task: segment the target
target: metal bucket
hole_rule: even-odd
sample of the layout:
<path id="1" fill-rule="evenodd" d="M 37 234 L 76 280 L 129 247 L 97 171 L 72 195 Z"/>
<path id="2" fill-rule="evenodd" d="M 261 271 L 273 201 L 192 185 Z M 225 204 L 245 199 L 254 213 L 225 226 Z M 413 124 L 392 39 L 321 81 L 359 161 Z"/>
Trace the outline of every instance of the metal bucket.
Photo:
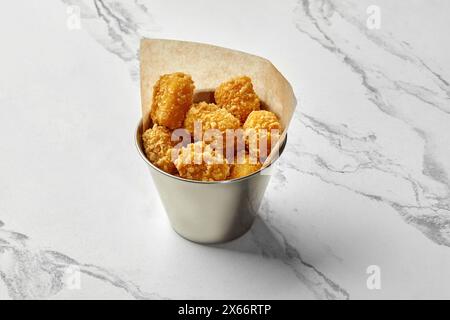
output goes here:
<path id="1" fill-rule="evenodd" d="M 194 242 L 205 244 L 222 243 L 239 237 L 249 230 L 259 209 L 265 191 L 270 178 L 270 166 L 248 176 L 238 179 L 214 182 L 192 181 L 168 174 L 155 166 L 146 158 L 142 143 L 142 121 L 140 121 L 136 130 L 135 139 L 138 151 L 148 167 L 172 226 L 175 231 L 184 238 Z M 279 156 L 281 156 L 287 142 L 287 136 L 279 149 Z"/>

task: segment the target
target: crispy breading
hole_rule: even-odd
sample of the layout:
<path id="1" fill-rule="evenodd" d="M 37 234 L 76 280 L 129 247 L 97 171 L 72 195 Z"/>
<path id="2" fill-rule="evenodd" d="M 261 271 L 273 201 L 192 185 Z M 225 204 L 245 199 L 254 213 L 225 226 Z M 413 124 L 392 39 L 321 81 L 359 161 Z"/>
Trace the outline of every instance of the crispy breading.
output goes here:
<path id="1" fill-rule="evenodd" d="M 170 130 L 162 126 L 155 124 L 152 128 L 146 130 L 142 136 L 143 144 L 146 156 L 150 162 L 159 168 L 169 173 L 176 173 L 176 169 L 174 164 L 171 158 L 171 151 L 173 146 L 173 142 L 171 140 L 171 134 Z"/>
<path id="2" fill-rule="evenodd" d="M 276 115 L 270 111 L 260 110 L 260 101 L 253 89 L 251 79 L 245 75 L 223 83 L 218 87 L 214 94 L 217 104 L 204 102 L 192 104 L 194 85 L 190 75 L 178 72 L 161 76 L 155 85 L 151 113 L 154 126 L 142 135 L 143 145 L 148 159 L 157 167 L 169 173 L 188 179 L 206 181 L 219 181 L 229 179 L 234 179 L 247 176 L 261 169 L 263 162 L 271 149 L 274 138 L 272 130 L 277 130 L 281 135 L 282 127 Z M 197 125 L 201 125 L 202 136 L 193 136 Z M 237 154 L 245 154 L 244 162 L 236 162 Z M 176 141 L 172 141 L 172 136 L 177 134 L 180 138 Z M 226 137 L 230 138 L 230 146 L 226 144 Z M 267 149 L 267 153 L 262 152 Z"/>
<path id="3" fill-rule="evenodd" d="M 253 86 L 250 78 L 246 76 L 242 76 L 230 80 L 219 85 L 219 86 L 215 91 L 214 97 L 216 102 L 219 106 L 224 108 L 240 120 L 241 123 L 244 123 L 248 115 L 253 111 L 260 109 L 260 101 L 253 88 Z"/>
<path id="4" fill-rule="evenodd" d="M 255 159 L 250 158 L 248 154 L 246 154 L 243 160 L 244 160 L 243 163 L 238 163 L 238 162 L 233 165 L 229 179 L 234 179 L 244 177 L 249 175 L 261 169 L 262 165 L 262 164 Z"/>
<path id="5" fill-rule="evenodd" d="M 189 144 L 185 147 L 181 148 L 178 156 L 175 162 L 176 167 L 181 177 L 188 179 L 206 181 L 218 181 L 225 180 L 229 174 L 230 168 L 226 160 L 221 153 L 216 152 L 207 144 L 202 141 L 197 141 L 199 142 Z"/>
<path id="6" fill-rule="evenodd" d="M 251 153 L 256 153 L 260 157 L 265 158 L 269 153 L 273 146 L 272 144 L 273 140 L 272 134 L 276 133 L 278 137 L 282 132 L 282 127 L 276 115 L 272 112 L 264 110 L 260 110 L 251 112 L 244 124 L 243 127 L 246 132 L 247 144 Z M 265 154 L 259 154 L 263 149 Z M 266 144 L 266 147 L 262 144 Z"/>
<path id="7" fill-rule="evenodd" d="M 194 132 L 194 124 L 196 121 L 201 123 L 203 132 L 210 129 L 218 129 L 222 133 L 224 133 L 226 129 L 237 129 L 241 126 L 239 120 L 226 110 L 214 104 L 209 104 L 205 102 L 200 102 L 192 106 L 187 113 L 184 123 L 185 128 L 192 133 Z"/>
<path id="8" fill-rule="evenodd" d="M 154 123 L 165 126 L 171 129 L 180 128 L 183 124 L 186 113 L 192 104 L 193 94 L 195 88 L 191 76 L 180 72 L 163 75 L 156 83 L 153 89 L 153 100 L 150 115 Z"/>
<path id="9" fill-rule="evenodd" d="M 185 122 L 185 128 L 193 134 L 194 132 L 194 125 L 201 125 L 201 130 L 202 136 L 194 136 L 195 139 L 202 140 L 212 145 L 216 149 L 225 152 L 226 148 L 226 130 L 235 130 L 240 128 L 240 121 L 225 109 L 221 108 L 214 104 L 209 104 L 205 102 L 201 102 L 193 105 L 189 110 L 186 116 Z M 198 131 L 195 135 L 199 135 Z"/>
<path id="10" fill-rule="evenodd" d="M 248 117 L 243 126 L 244 129 L 252 128 L 255 129 L 267 129 L 265 130 L 277 129 L 281 130 L 281 125 L 277 116 L 273 112 L 265 110 L 260 110 L 258 111 L 254 111 L 250 113 Z"/>

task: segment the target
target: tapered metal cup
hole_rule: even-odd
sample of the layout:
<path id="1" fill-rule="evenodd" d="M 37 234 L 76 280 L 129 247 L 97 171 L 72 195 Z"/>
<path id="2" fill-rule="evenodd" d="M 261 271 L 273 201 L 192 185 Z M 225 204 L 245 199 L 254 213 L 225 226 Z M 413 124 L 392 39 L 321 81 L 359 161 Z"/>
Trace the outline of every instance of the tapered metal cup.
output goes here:
<path id="1" fill-rule="evenodd" d="M 245 177 L 238 179 L 214 182 L 192 181 L 168 174 L 155 166 L 146 158 L 142 143 L 142 120 L 138 126 L 135 134 L 136 144 L 139 153 L 148 166 L 155 185 L 173 228 L 179 235 L 194 242 L 206 244 L 220 243 L 232 240 L 242 235 L 249 230 L 259 209 L 267 186 L 271 176 L 268 172 L 269 167 Z M 288 138 L 285 138 L 279 149 L 279 156 L 281 156 Z"/>

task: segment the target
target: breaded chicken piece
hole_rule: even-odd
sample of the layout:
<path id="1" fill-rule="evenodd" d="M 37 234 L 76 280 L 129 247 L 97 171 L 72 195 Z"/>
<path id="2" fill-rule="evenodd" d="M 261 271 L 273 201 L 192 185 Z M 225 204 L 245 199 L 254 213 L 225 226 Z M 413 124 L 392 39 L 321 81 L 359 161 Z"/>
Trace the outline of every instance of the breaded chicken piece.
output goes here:
<path id="1" fill-rule="evenodd" d="M 197 141 L 199 142 L 189 144 L 185 147 L 181 148 L 178 156 L 175 162 L 176 167 L 181 177 L 188 179 L 206 181 L 218 181 L 225 180 L 229 174 L 230 168 L 226 160 L 221 153 L 216 152 L 208 145 L 202 141 Z"/>
<path id="2" fill-rule="evenodd" d="M 276 115 L 272 112 L 264 110 L 260 110 L 251 112 L 244 124 L 243 127 L 246 132 L 247 140 L 247 144 L 249 144 L 249 148 L 256 147 L 258 155 L 260 150 L 266 150 L 267 154 L 261 156 L 265 157 L 268 156 L 272 147 L 272 141 L 271 134 L 272 130 L 276 131 L 279 138 L 282 132 L 282 127 Z M 267 140 L 267 149 L 262 148 L 262 143 L 265 143 Z M 257 147 L 252 142 L 252 136 L 256 141 Z"/>
<path id="3" fill-rule="evenodd" d="M 195 87 L 190 75 L 179 72 L 176 73 L 168 74 L 161 76 L 154 86 L 153 91 L 153 100 L 150 115 L 154 123 L 168 127 L 170 129 L 175 129 L 182 126 L 187 111 L 192 104 L 193 94 Z"/>
<path id="4" fill-rule="evenodd" d="M 226 130 L 230 129 L 234 130 L 240 128 L 240 121 L 225 109 L 221 108 L 214 104 L 209 104 L 205 102 L 201 102 L 193 105 L 189 110 L 186 116 L 185 123 L 184 121 L 185 128 L 193 134 L 194 132 L 194 126 L 196 122 L 201 123 L 202 136 L 193 138 L 200 139 L 211 144 L 214 149 L 225 151 L 226 149 Z M 210 130 L 215 129 L 219 131 Z"/>
<path id="5" fill-rule="evenodd" d="M 224 133 L 226 129 L 236 129 L 240 127 L 240 123 L 239 120 L 226 110 L 214 104 L 209 104 L 205 102 L 200 102 L 192 106 L 187 113 L 184 123 L 185 128 L 192 133 L 194 132 L 194 124 L 196 121 L 201 123 L 203 132 L 210 129 L 218 129 L 222 133 Z"/>
<path id="6" fill-rule="evenodd" d="M 240 120 L 241 123 L 244 123 L 248 115 L 253 111 L 260 109 L 260 101 L 253 89 L 253 86 L 250 78 L 246 76 L 235 78 L 221 84 L 219 86 L 215 91 L 214 97 L 216 102 L 219 106 L 224 108 Z"/>
<path id="7" fill-rule="evenodd" d="M 233 165 L 230 176 L 227 178 L 232 179 L 234 179 L 244 177 L 249 175 L 261 169 L 262 165 L 261 163 L 256 161 L 256 159 L 252 159 L 252 161 L 249 160 L 251 159 L 248 154 L 246 154 L 243 163 L 237 163 Z"/>
<path id="8" fill-rule="evenodd" d="M 171 140 L 171 134 L 170 130 L 162 126 L 155 124 L 153 127 L 145 131 L 142 136 L 143 144 L 146 156 L 151 163 L 168 173 L 176 173 L 176 169 L 174 164 L 171 158 L 171 152 L 173 144 Z"/>
<path id="9" fill-rule="evenodd" d="M 277 117 L 273 112 L 264 110 L 260 110 L 258 111 L 254 111 L 250 113 L 243 126 L 244 129 L 250 129 L 248 128 L 259 129 L 267 129 L 265 130 L 277 129 L 281 131 L 282 126 Z"/>

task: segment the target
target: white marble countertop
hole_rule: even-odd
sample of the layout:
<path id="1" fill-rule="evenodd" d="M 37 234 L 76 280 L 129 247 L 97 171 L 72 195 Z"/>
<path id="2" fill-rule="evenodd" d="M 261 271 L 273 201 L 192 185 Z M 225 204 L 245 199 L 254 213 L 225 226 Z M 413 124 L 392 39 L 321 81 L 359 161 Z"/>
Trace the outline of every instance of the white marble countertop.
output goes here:
<path id="1" fill-rule="evenodd" d="M 444 0 L 424 1 L 216 1 L 111 1 L 101 0 L 28 1 L 22 0 L 1 4 L 0 31 L 2 42 L 0 85 L 0 299 L 47 298 L 194 298 L 311 299 L 450 298 L 450 73 L 449 2 Z M 148 171 L 136 151 L 132 135 L 140 115 L 137 49 L 141 36 L 205 42 L 253 53 L 270 59 L 291 82 L 300 103 L 289 132 L 289 142 L 269 186 L 258 219 L 249 233 L 234 242 L 218 246 L 202 246 L 181 239 L 170 227 Z M 381 9 L 379 29 L 372 29 L 373 6 Z"/>

